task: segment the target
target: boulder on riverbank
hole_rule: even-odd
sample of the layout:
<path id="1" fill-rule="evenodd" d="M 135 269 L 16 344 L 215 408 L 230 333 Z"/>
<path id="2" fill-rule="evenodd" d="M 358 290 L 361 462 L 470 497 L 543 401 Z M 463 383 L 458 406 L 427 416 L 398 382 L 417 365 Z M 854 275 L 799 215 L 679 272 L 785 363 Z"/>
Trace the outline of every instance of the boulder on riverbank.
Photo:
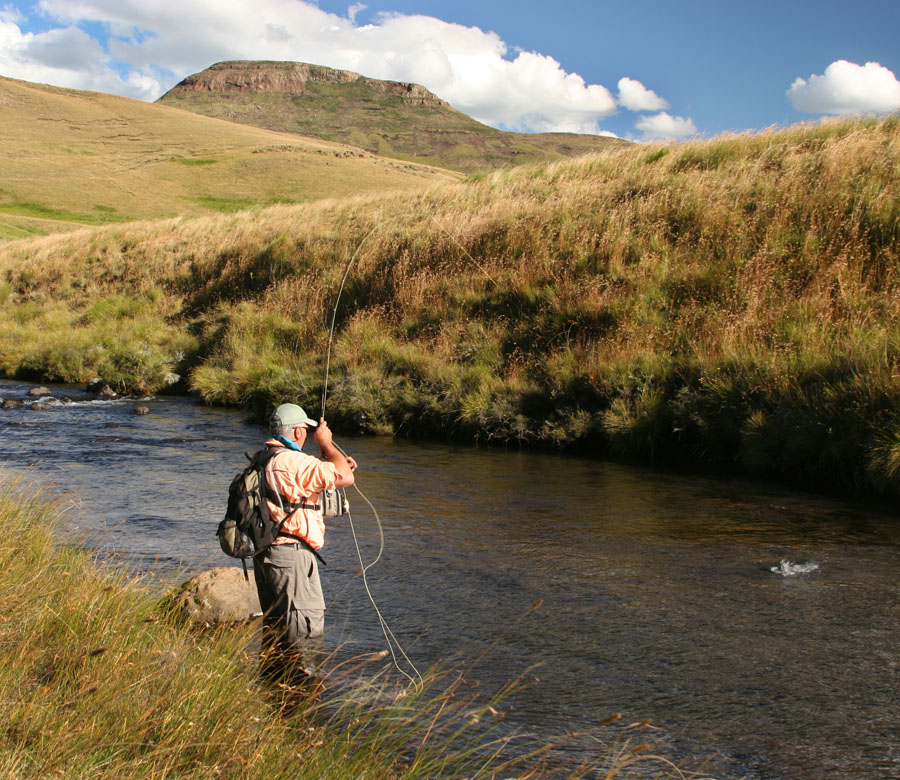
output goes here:
<path id="1" fill-rule="evenodd" d="M 260 614 L 261 610 L 254 581 L 251 575 L 249 582 L 245 580 L 243 570 L 236 567 L 217 567 L 202 573 L 182 584 L 169 598 L 170 605 L 180 617 L 189 622 L 210 626 L 245 622 Z"/>
<path id="2" fill-rule="evenodd" d="M 87 392 L 92 393 L 102 400 L 112 400 L 118 398 L 118 394 L 101 378 L 96 378 L 89 383 L 86 387 Z"/>

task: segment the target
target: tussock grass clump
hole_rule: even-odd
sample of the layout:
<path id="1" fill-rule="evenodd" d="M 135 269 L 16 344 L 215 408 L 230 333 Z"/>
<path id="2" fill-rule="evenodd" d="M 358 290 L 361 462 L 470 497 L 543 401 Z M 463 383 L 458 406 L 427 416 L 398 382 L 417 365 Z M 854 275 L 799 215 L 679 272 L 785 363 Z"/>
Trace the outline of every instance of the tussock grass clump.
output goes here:
<path id="1" fill-rule="evenodd" d="M 8 243 L 0 252 L 1 307 L 11 320 L 37 318 L 56 300 L 74 314 L 65 327 L 100 338 L 88 311 L 100 301 L 115 313 L 117 300 L 156 296 L 158 310 L 154 365 L 189 375 L 190 387 L 207 401 L 258 407 L 288 397 L 315 408 L 321 393 L 331 317 L 335 322 L 328 414 L 337 423 L 371 431 L 579 450 L 606 456 L 686 463 L 858 489 L 900 494 L 896 447 L 900 386 L 900 118 L 833 122 L 668 146 L 642 146 L 573 160 L 500 172 L 414 194 L 374 195 L 204 219 L 102 228 L 61 238 Z M 0 368 L 8 374 L 36 371 L 61 380 L 78 373 L 64 361 L 61 325 L 42 323 L 42 334 L 61 345 L 41 352 L 33 334 L 16 347 L 0 333 Z M 336 307 L 338 289 L 351 256 L 355 259 Z M 186 335 L 196 342 L 175 348 Z"/>
<path id="2" fill-rule="evenodd" d="M 0 627 L 0 697 L 4 713 L 0 739 L 0 776 L 20 778 L 244 778 L 434 780 L 439 778 L 550 777 L 539 760 L 552 745 L 517 739 L 503 724 L 499 702 L 509 690 L 480 703 L 460 695 L 446 673 L 434 671 L 420 687 L 392 685 L 371 658 L 326 671 L 324 697 L 295 696 L 287 709 L 281 689 L 260 684 L 246 631 L 202 633 L 176 622 L 140 582 L 96 564 L 88 553 L 57 544 L 62 537 L 61 508 L 34 491 L 0 476 L 0 520 L 5 530 L 0 546 L 0 598 L 4 606 Z M 594 764 L 565 770 L 567 778 L 584 777 L 604 765 L 610 777 L 627 777 L 637 760 L 670 766 L 665 760 L 629 748 L 638 735 L 628 728 Z"/>

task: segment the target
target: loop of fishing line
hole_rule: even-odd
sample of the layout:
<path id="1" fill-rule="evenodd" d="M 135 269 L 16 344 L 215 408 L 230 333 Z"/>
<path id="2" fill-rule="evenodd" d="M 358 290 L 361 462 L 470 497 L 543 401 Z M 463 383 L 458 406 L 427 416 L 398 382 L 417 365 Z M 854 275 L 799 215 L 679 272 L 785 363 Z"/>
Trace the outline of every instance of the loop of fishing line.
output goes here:
<path id="1" fill-rule="evenodd" d="M 499 289 L 500 285 L 487 271 L 465 248 L 458 239 L 445 228 L 432 214 L 428 216 L 440 230 L 446 234 L 469 259 L 487 278 L 487 279 L 493 283 L 495 287 Z"/>
<path id="2" fill-rule="evenodd" d="M 414 685 L 418 687 L 422 685 L 423 679 L 419 671 L 406 653 L 381 612 L 369 587 L 367 576 L 368 570 L 378 563 L 384 550 L 384 537 L 383 528 L 374 505 L 354 483 L 357 491 L 373 512 L 379 533 L 379 550 L 377 556 L 368 564 L 364 563 L 356 532 L 353 524 L 352 513 L 348 510 L 347 515 L 353 539 L 361 569 L 361 575 L 365 590 L 374 609 L 390 652 L 395 668 Z M 415 675 L 415 678 L 401 668 L 394 647 Z"/>

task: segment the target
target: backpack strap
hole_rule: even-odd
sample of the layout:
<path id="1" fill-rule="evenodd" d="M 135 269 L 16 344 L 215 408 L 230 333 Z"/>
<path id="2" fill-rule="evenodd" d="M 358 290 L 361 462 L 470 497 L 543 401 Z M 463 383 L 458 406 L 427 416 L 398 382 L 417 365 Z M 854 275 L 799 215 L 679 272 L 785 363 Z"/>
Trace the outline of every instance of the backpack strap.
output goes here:
<path id="1" fill-rule="evenodd" d="M 279 503 L 283 509 L 288 509 L 292 512 L 298 509 L 306 509 L 317 510 L 321 509 L 320 504 L 295 503 L 288 501 L 284 495 L 276 492 L 275 494 L 279 500 Z"/>

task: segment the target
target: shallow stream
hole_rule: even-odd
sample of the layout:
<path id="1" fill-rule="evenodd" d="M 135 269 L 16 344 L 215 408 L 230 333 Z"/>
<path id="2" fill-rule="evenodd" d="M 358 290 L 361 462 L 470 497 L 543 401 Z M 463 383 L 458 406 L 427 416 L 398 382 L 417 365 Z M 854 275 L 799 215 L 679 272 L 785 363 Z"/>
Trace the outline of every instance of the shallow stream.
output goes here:
<path id="1" fill-rule="evenodd" d="M 469 665 L 497 641 L 471 673 L 489 691 L 521 674 L 531 685 L 508 702 L 510 728 L 540 736 L 585 729 L 610 737 L 597 723 L 619 711 L 625 724 L 650 719 L 663 748 L 677 760 L 702 759 L 711 773 L 724 780 L 886 780 L 900 775 L 900 517 L 890 505 L 843 501 L 747 481 L 701 478 L 574 458 L 375 438 L 338 438 L 360 463 L 358 485 L 378 511 L 387 545 L 382 559 L 368 574 L 372 593 L 395 635 L 420 670 L 448 657 Z M 150 399 L 148 415 L 133 415 L 134 401 L 95 402 L 78 389 L 55 387 L 52 394 L 76 400 L 47 410 L 0 410 L 0 461 L 71 498 L 73 533 L 91 535 L 104 555 L 165 579 L 182 579 L 208 567 L 230 564 L 213 537 L 228 481 L 265 436 L 234 411 L 210 409 L 184 398 Z M 332 524 L 324 553 L 330 644 L 356 653 L 382 649 L 386 644 L 362 584 L 349 522 L 344 518 Z M 367 562 L 378 550 L 377 523 L 365 502 L 351 490 L 353 526 Z M 0 381 L 0 398 L 21 397 L 33 385 Z"/>

